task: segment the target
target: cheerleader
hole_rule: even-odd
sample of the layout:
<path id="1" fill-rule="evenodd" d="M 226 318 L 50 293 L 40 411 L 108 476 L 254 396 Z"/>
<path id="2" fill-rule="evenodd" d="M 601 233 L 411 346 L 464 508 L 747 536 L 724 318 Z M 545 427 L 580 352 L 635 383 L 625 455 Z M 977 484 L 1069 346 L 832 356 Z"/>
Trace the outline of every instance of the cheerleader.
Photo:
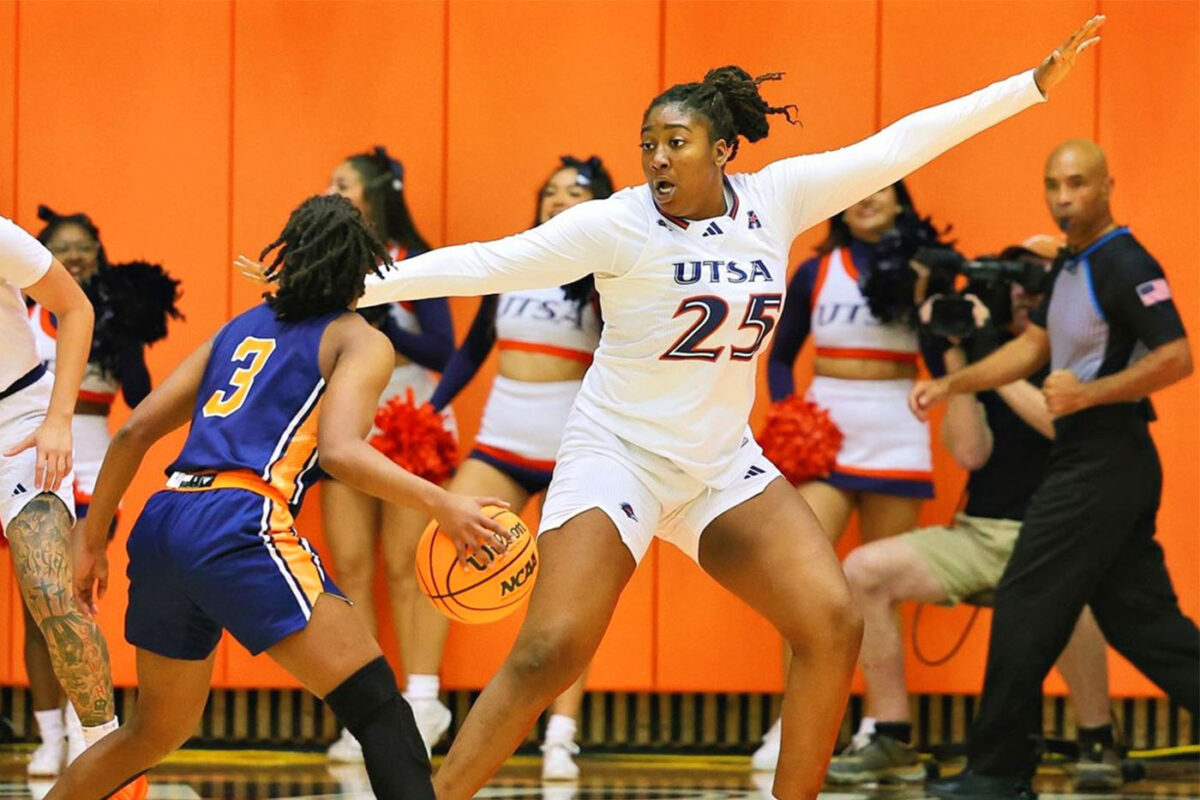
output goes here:
<path id="1" fill-rule="evenodd" d="M 390 504 L 331 479 L 322 488 L 324 528 L 339 533 L 326 538 L 339 583 L 376 636 L 378 628 L 373 601 L 373 584 L 378 552 L 382 550 L 392 617 L 407 677 L 405 693 L 428 748 L 444 735 L 451 721 L 450 710 L 438 700 L 440 660 L 446 633 L 442 618 L 418 592 L 413 564 L 415 547 L 427 520 L 419 511 Z M 454 335 L 448 302 L 442 297 L 387 305 L 363 311 L 365 318 L 389 337 L 395 350 L 395 367 L 379 405 L 412 390 L 417 403 L 427 402 L 438 382 L 434 373 L 443 370 L 454 349 Z M 371 151 L 350 156 L 333 170 L 327 193 L 344 196 L 360 211 L 396 263 L 430 249 L 415 225 L 406 200 L 404 166 L 381 146 Z M 328 751 L 330 760 L 353 763 L 362 762 L 362 748 L 347 729 Z M 448 425 L 453 428 L 453 416 L 447 415 Z"/>
<path id="2" fill-rule="evenodd" d="M 466 339 L 453 356 L 431 401 L 438 411 L 446 407 L 477 372 L 494 346 L 500 350 L 499 370 L 489 395 L 474 448 L 449 487 L 457 493 L 483 493 L 499 497 L 518 509 L 548 488 L 565 423 L 599 341 L 601 322 L 591 275 L 561 287 L 510 292 L 484 297 Z M 612 179 L 596 155 L 584 161 L 566 155 L 538 192 L 535 226 L 584 201 L 606 198 L 612 194 Z M 545 780 L 572 780 L 578 777 L 576 734 L 586 679 L 586 672 L 554 702 L 546 728 L 542 774 Z"/>
<path id="3" fill-rule="evenodd" d="M 77 399 L 72 424 L 75 461 L 74 498 L 79 525 L 86 518 L 99 469 L 110 441 L 108 416 L 119 393 L 131 409 L 150 392 L 151 382 L 145 359 L 145 346 L 166 336 L 167 317 L 180 317 L 175 305 L 179 285 L 158 267 L 140 262 L 110 265 L 97 228 L 86 213 L 60 215 L 43 204 L 37 214 L 45 224 L 37 238 L 63 264 L 88 295 L 95 312 L 93 343 Z M 51 667 L 49 652 L 43 635 L 25 607 L 25 664 L 30 680 L 35 717 L 42 740 L 27 766 L 29 776 L 57 776 L 65 760 L 71 762 L 86 748 L 81 724 L 73 706 L 66 702 L 65 732 L 63 714 L 64 694 Z M 39 357 L 49 370 L 54 371 L 58 321 L 50 311 L 30 299 L 27 308 Z"/>
<path id="4" fill-rule="evenodd" d="M 902 180 L 859 201 L 829 221 L 828 233 L 814 257 L 802 263 L 791 281 L 767 368 L 772 400 L 778 402 L 794 394 L 793 363 L 810 333 L 816 347 L 814 373 L 806 398 L 827 411 L 844 437 L 831 474 L 802 484 L 799 489 L 833 543 L 839 539 L 854 512 L 858 512 L 863 543 L 915 529 L 923 500 L 933 497 L 931 446 L 928 425 L 902 413 L 917 372 L 918 344 L 915 327 L 903 317 L 912 307 L 907 301 L 923 279 L 911 270 L 906 256 L 892 256 L 887 243 L 918 238 L 933 244 L 937 234 L 919 218 Z M 780 727 L 776 720 L 751 762 L 756 770 L 775 770 L 779 755 Z M 885 307 L 874 288 L 886 281 L 899 288 L 899 308 Z"/>

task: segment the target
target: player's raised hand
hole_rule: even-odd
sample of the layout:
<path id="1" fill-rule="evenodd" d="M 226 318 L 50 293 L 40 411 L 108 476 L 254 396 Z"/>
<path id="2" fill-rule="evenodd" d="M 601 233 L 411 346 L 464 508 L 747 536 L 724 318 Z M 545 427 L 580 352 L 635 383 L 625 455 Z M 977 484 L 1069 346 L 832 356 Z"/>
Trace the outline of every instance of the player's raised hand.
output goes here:
<path id="1" fill-rule="evenodd" d="M 265 284 L 270 282 L 271 277 L 266 266 L 255 260 L 243 254 L 239 254 L 235 259 L 233 263 L 236 272 L 240 273 L 244 277 L 256 282 Z"/>
<path id="2" fill-rule="evenodd" d="M 478 559 L 490 564 L 493 560 L 492 552 L 500 552 L 507 548 L 509 542 L 507 529 L 482 511 L 485 506 L 508 508 L 510 504 L 497 498 L 483 497 L 468 497 L 445 491 L 432 509 L 432 515 L 438 523 L 441 530 L 451 538 L 458 553 L 458 560 L 463 569 L 468 569 L 467 558 L 473 555 Z"/>
<path id="3" fill-rule="evenodd" d="M 1078 56 L 1101 40 L 1097 32 L 1106 19 L 1104 15 L 1096 15 L 1086 22 L 1065 40 L 1063 44 L 1049 54 L 1035 70 L 1034 79 L 1043 95 L 1048 95 L 1050 89 L 1063 80 L 1073 67 Z"/>

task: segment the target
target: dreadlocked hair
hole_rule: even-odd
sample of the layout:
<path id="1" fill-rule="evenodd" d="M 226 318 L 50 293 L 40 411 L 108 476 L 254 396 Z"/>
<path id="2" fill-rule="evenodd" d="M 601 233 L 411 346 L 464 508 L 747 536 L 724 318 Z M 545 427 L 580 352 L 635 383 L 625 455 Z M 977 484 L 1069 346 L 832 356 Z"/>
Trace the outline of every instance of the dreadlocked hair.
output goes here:
<path id="1" fill-rule="evenodd" d="M 677 104 L 705 118 L 708 122 L 713 139 L 723 139 L 731 146 L 730 160 L 737 156 L 740 136 L 753 143 L 764 138 L 769 134 L 768 115 L 781 115 L 791 124 L 797 124 L 800 120 L 792 118 L 798 107 L 792 104 L 777 107 L 769 105 L 759 92 L 759 83 L 781 79 L 785 73 L 775 72 L 753 77 L 741 67 L 731 65 L 709 70 L 702 82 L 678 84 L 668 89 L 652 101 L 644 116 L 648 116 L 654 108 L 667 104 Z"/>
<path id="2" fill-rule="evenodd" d="M 291 322 L 349 308 L 350 304 L 363 294 L 365 277 L 369 271 L 381 276 L 380 266 L 393 264 L 388 251 L 365 223 L 357 209 L 345 198 L 334 195 L 310 197 L 293 211 L 278 238 L 262 250 L 258 259 L 267 265 L 267 277 L 278 284 L 274 293 L 264 293 L 263 297 L 278 319 Z M 269 263 L 266 258 L 274 252 L 273 259 Z"/>

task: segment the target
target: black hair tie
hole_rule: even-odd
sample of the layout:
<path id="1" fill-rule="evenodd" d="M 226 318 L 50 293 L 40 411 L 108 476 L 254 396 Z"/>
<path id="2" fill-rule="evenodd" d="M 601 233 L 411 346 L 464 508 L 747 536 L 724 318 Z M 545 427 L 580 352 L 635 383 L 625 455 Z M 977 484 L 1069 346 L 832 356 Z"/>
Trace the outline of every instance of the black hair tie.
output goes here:
<path id="1" fill-rule="evenodd" d="M 398 192 L 403 189 L 404 173 L 404 168 L 402 163 L 397 159 L 392 158 L 384 146 L 376 146 L 374 149 L 374 154 L 387 168 L 392 176 L 391 186 L 393 190 Z"/>

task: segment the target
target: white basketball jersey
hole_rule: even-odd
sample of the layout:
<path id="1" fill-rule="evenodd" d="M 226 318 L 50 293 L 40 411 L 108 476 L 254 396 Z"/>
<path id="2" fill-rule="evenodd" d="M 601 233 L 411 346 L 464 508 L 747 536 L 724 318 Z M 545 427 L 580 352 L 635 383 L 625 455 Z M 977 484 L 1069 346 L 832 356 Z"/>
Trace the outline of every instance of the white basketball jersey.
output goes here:
<path id="1" fill-rule="evenodd" d="M 593 365 L 586 375 L 573 411 L 636 446 L 668 459 L 685 472 L 715 488 L 748 433 L 747 419 L 755 396 L 756 360 L 768 345 L 783 303 L 789 246 L 797 234 L 906 175 L 956 143 L 1043 99 L 1029 71 L 964 97 L 911 115 L 865 141 L 840 150 L 785 159 L 754 173 L 728 176 L 726 214 L 694 222 L 670 218 L 657 209 L 646 184 L 573 207 L 534 229 L 498 241 L 443 248 L 408 260 L 379 279 L 369 275 L 362 306 L 404 298 L 488 294 L 562 285 L 593 273 L 606 321 Z"/>
<path id="2" fill-rule="evenodd" d="M 46 274 L 52 263 L 51 253 L 33 237 L 7 218 L 0 217 L 0 339 L 3 343 L 0 353 L 0 392 L 5 389 L 38 365 L 39 361 L 32 331 L 27 320 L 25 301 L 21 291 L 37 282 Z"/>
<path id="3" fill-rule="evenodd" d="M 497 345 L 501 350 L 510 349 L 547 353 L 590 363 L 599 341 L 601 324 L 597 310 L 591 302 L 581 304 L 566 297 L 562 288 L 554 287 L 502 293 L 498 298 L 496 314 Z"/>
<path id="4" fill-rule="evenodd" d="M 839 247 L 821 258 L 812 295 L 811 331 L 818 356 L 825 356 L 909 362 L 915 363 L 918 345 L 916 332 L 903 324 L 881 322 L 872 313 L 859 288 L 858 273 L 849 248 Z"/>

